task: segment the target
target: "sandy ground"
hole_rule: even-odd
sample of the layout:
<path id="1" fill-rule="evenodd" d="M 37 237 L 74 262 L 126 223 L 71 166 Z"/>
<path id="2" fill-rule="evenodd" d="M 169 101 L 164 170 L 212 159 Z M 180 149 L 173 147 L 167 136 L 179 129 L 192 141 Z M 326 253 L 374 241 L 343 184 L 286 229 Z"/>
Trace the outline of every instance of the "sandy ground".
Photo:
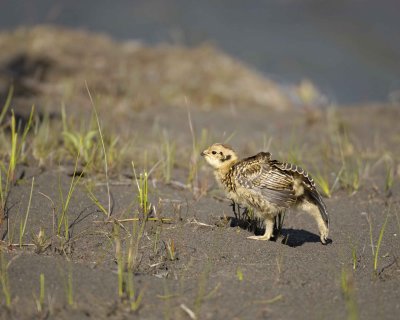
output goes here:
<path id="1" fill-rule="evenodd" d="M 238 318 L 278 318 L 343 319 L 349 313 L 342 283 L 342 271 L 347 273 L 351 296 L 361 319 L 395 319 L 399 311 L 399 258 L 398 184 L 396 183 L 389 198 L 382 190 L 383 180 L 379 168 L 372 170 L 362 183 L 359 191 L 351 195 L 347 191 L 339 190 L 326 202 L 331 216 L 330 244 L 323 246 L 319 241 L 316 227 L 310 217 L 299 212 L 290 212 L 286 218 L 282 237 L 276 241 L 262 242 L 246 240 L 251 231 L 236 226 L 230 205 L 216 189 L 207 166 L 199 172 L 199 178 L 208 181 L 208 193 L 197 197 L 190 191 L 150 178 L 150 199 L 160 210 L 159 216 L 172 219 L 167 223 L 149 221 L 140 245 L 140 262 L 134 273 L 135 286 L 145 294 L 137 314 L 145 319 L 170 318 L 190 318 L 182 305 L 190 309 L 201 319 Z M 86 189 L 78 185 L 68 211 L 71 239 L 62 252 L 56 240 L 44 253 L 38 254 L 29 248 L 8 250 L 5 256 L 12 261 L 8 271 L 12 297 L 11 317 L 17 318 L 45 317 L 56 318 L 123 318 L 129 316 L 129 309 L 117 296 L 117 265 L 115 261 L 115 246 L 111 238 L 112 226 L 102 223 L 104 216 L 88 197 Z M 24 167 L 25 176 L 10 192 L 10 223 L 18 240 L 18 227 L 29 197 L 31 176 L 35 176 L 35 185 L 28 225 L 26 242 L 43 227 L 47 235 L 52 235 L 52 204 L 38 192 L 48 195 L 59 206 L 58 184 L 66 195 L 71 178 L 61 167 L 40 172 L 33 167 Z M 122 175 L 112 180 L 113 217 L 125 217 L 136 198 L 136 186 L 132 180 Z M 368 127 L 360 122 L 354 129 L 354 135 L 362 140 L 370 130 L 385 132 L 396 114 L 397 110 L 365 108 L 362 113 L 368 119 Z M 377 276 L 373 271 L 373 259 L 367 215 L 371 220 L 373 241 L 376 246 L 380 230 L 389 209 L 389 218 L 380 249 Z M 37 314 L 33 295 L 39 296 L 39 273 L 45 274 L 46 290 L 45 313 Z M 319 125 L 309 128 L 305 121 L 297 130 L 302 133 L 301 143 L 308 145 L 319 129 Z M 282 115 L 278 114 L 269 129 L 282 131 L 283 140 L 292 123 L 278 120 Z M 238 116 L 220 115 L 207 123 L 211 128 L 224 122 L 227 127 Z M 257 132 L 257 120 L 250 117 L 244 122 L 241 118 L 239 130 Z M 65 279 L 72 274 L 74 306 L 68 306 Z M 105 204 L 107 199 L 104 184 L 93 188 L 99 199 Z M 166 243 L 174 242 L 176 256 L 171 262 L 166 249 Z M 239 132 L 237 146 L 246 146 L 240 139 L 254 139 L 251 134 Z M 202 126 L 202 113 L 193 115 L 196 125 Z M 176 167 L 173 177 L 184 176 L 184 170 Z M 349 110 L 349 123 L 357 110 Z M 10 317 L 4 306 L 2 313 L 6 319 Z M 253 117 L 260 118 L 265 116 L 260 111 Z M 178 111 L 173 119 L 177 120 L 183 111 Z M 190 150 L 190 143 L 179 147 Z M 357 129 L 366 133 L 358 136 Z M 353 252 L 356 256 L 353 271 Z M 384 119 L 377 119 L 377 114 Z"/>
<path id="2" fill-rule="evenodd" d="M 330 110 L 277 112 L 260 106 L 237 105 L 209 110 L 198 108 L 157 107 L 128 110 L 115 115 L 107 111 L 107 101 L 99 102 L 100 117 L 107 128 L 117 133 L 127 141 L 132 138 L 132 159 L 124 159 L 120 169 L 111 174 L 112 218 L 121 219 L 131 217 L 138 210 L 137 187 L 130 168 L 131 160 L 141 159 L 140 152 L 149 150 L 148 171 L 156 162 L 161 138 L 165 131 L 175 143 L 176 159 L 170 182 L 166 183 L 155 171 L 149 178 L 149 200 L 155 206 L 151 216 L 166 220 L 148 221 L 138 247 L 138 257 L 131 273 L 137 297 L 143 295 L 138 310 L 132 312 L 127 295 L 118 296 L 118 267 L 116 253 L 117 245 L 114 227 L 89 197 L 88 185 L 103 205 L 108 204 L 104 175 L 84 175 L 73 194 L 68 210 L 69 242 L 53 233 L 53 201 L 58 213 L 61 203 L 61 193 L 65 200 L 71 181 L 71 166 L 53 163 L 41 169 L 33 158 L 18 167 L 18 175 L 22 177 L 11 189 L 8 202 L 9 228 L 3 223 L 0 230 L 5 241 L 2 250 L 3 258 L 9 262 L 7 273 L 2 267 L 2 274 L 7 276 L 12 300 L 10 309 L 5 306 L 4 291 L 1 295 L 0 319 L 123 319 L 135 317 L 142 319 L 342 319 L 397 319 L 400 312 L 400 279 L 399 146 L 400 136 L 398 107 L 380 106 L 367 106 Z M 340 133 L 344 130 L 349 141 L 344 149 L 347 157 L 360 159 L 360 185 L 357 191 L 336 187 L 331 198 L 325 198 L 331 218 L 330 244 L 324 246 L 320 243 L 315 222 L 303 212 L 290 211 L 286 216 L 282 235 L 275 241 L 256 241 L 245 239 L 253 233 L 244 222 L 238 223 L 230 205 L 214 182 L 211 170 L 199 158 L 197 176 L 191 188 L 187 187 L 188 163 L 192 149 L 192 138 L 188 118 L 188 109 L 198 138 L 206 130 L 206 143 L 225 140 L 231 136 L 229 143 L 235 147 L 243 157 L 267 149 L 279 160 L 292 160 L 296 158 L 312 173 L 326 171 L 331 185 L 341 169 L 340 156 L 332 146 L 332 126 Z M 35 252 L 36 246 L 7 246 L 8 242 L 18 243 L 20 221 L 24 219 L 33 177 L 35 182 L 24 244 L 32 244 L 40 229 L 45 231 L 48 247 L 40 253 Z M 390 157 L 394 175 L 394 184 L 390 191 L 385 190 L 385 155 Z M 123 248 L 129 248 L 132 222 L 123 222 L 119 232 Z M 45 275 L 45 296 L 42 311 L 37 311 L 40 287 L 40 273 Z M 377 268 L 374 272 L 374 259 L 380 231 L 387 216 L 387 222 L 378 253 Z M 79 116 L 80 108 L 71 106 L 68 112 Z M 138 172 L 145 168 L 139 160 Z"/>

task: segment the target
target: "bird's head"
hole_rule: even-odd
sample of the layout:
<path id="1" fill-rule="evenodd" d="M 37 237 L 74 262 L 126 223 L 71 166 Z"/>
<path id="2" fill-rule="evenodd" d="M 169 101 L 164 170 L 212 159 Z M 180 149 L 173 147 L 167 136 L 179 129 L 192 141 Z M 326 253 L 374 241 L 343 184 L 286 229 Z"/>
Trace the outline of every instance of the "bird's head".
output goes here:
<path id="1" fill-rule="evenodd" d="M 201 154 L 205 159 L 214 169 L 218 169 L 230 166 L 237 161 L 238 158 L 234 150 L 230 147 L 226 145 L 218 143 L 215 143 L 203 151 Z"/>

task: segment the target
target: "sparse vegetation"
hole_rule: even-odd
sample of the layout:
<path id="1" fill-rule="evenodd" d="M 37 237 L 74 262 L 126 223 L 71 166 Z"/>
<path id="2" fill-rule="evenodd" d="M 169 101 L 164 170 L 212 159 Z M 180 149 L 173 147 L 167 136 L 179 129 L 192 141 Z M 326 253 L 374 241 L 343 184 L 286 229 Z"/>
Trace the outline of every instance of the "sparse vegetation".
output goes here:
<path id="1" fill-rule="evenodd" d="M 132 311 L 137 311 L 140 307 L 144 291 L 136 289 L 134 277 L 134 273 L 139 267 L 140 260 L 139 251 L 149 214 L 151 205 L 148 199 L 148 177 L 147 172 L 140 173 L 138 178 L 132 162 L 132 168 L 138 193 L 137 200 L 138 208 L 134 210 L 133 217 L 123 220 L 119 220 L 115 219 L 113 225 L 113 234 L 116 262 L 118 267 L 117 271 L 118 279 L 118 295 L 122 301 L 126 298 Z M 121 221 L 127 222 L 132 224 L 132 228 L 130 231 L 121 225 Z M 123 242 L 122 231 L 126 232 L 126 241 Z M 126 243 L 125 250 L 122 242 Z"/>
<path id="2" fill-rule="evenodd" d="M 20 135 L 13 115 L 10 122 L 10 155 L 14 154 L 13 164 L 2 165 L 3 176 L 11 182 L 12 172 L 31 151 L 42 167 L 51 162 L 49 158 L 56 159 L 66 145 L 70 146 L 69 157 L 74 156 L 74 165 L 67 191 L 59 173 L 58 207 L 49 196 L 42 193 L 51 203 L 55 228 L 52 235 L 47 235 L 43 227 L 32 234 L 32 244 L 36 253 L 44 253 L 50 246 L 64 254 L 70 255 L 72 250 L 67 248 L 71 243 L 71 231 L 74 195 L 83 188 L 94 207 L 102 214 L 105 224 L 112 223 L 112 235 L 107 231 L 100 231 L 112 240 L 117 271 L 118 293 L 119 301 L 133 312 L 140 312 L 142 306 L 149 301 L 144 300 L 145 286 L 137 281 L 136 272 L 143 269 L 142 260 L 151 251 L 154 261 L 149 268 L 156 268 L 166 263 L 172 271 L 174 264 L 180 264 L 181 246 L 177 252 L 175 237 L 168 232 L 164 235 L 163 223 L 173 224 L 173 228 L 177 227 L 176 222 L 181 219 L 182 203 L 171 202 L 171 209 L 166 209 L 160 202 L 157 208 L 151 202 L 154 183 L 159 183 L 156 178 L 161 177 L 164 184 L 174 181 L 174 168 L 179 172 L 183 168 L 175 165 L 177 146 L 165 133 L 162 139 L 159 162 L 144 148 L 135 159 L 146 158 L 145 167 L 152 168 L 150 174 L 144 168 L 138 173 L 132 160 L 132 178 L 126 185 L 134 185 L 134 196 L 129 207 L 123 208 L 123 213 L 117 211 L 117 216 L 111 215 L 111 180 L 106 174 L 111 158 L 109 148 L 118 148 L 118 143 L 107 144 L 97 114 L 93 116 L 92 124 L 83 126 L 81 131 L 73 127 L 64 110 L 63 113 L 64 131 L 58 135 L 61 144 L 54 143 L 57 139 L 44 139 L 54 128 L 46 117 L 30 122 L 35 124 L 32 137 L 26 129 Z M 337 184 L 353 193 L 360 189 L 364 168 L 363 160 L 359 157 L 354 157 L 343 145 L 350 143 L 341 138 L 337 161 L 340 167 L 336 175 L 336 180 L 332 183 L 326 173 L 313 175 L 315 180 L 326 197 L 331 197 Z M 203 129 L 200 137 L 196 136 L 192 120 L 189 115 L 189 125 L 192 136 L 192 144 L 188 169 L 188 177 L 195 200 L 202 187 L 199 177 L 200 167 L 198 155 L 208 142 L 210 134 L 207 129 Z M 216 294 L 220 287 L 218 282 L 211 291 L 207 292 L 209 273 L 211 269 L 207 267 L 197 280 L 197 289 L 193 303 L 179 303 L 179 308 L 188 315 L 198 318 L 202 317 L 202 305 L 208 302 Z M 343 271 L 341 287 L 346 303 L 349 319 L 355 319 L 359 316 L 355 300 L 354 279 L 347 271 Z M 374 272 L 378 273 L 380 250 L 387 224 L 388 214 L 382 226 L 375 247 L 373 235 L 373 227 L 371 217 L 367 214 Z M 20 231 L 19 246 L 22 251 L 26 235 L 29 231 L 31 201 L 35 196 L 36 180 L 33 176 L 24 218 L 20 222 Z M 236 219 L 247 221 L 249 228 L 260 229 L 262 224 L 256 217 L 253 211 L 235 206 Z M 75 308 L 78 304 L 74 292 L 71 265 L 64 276 L 64 285 L 67 304 Z M 44 301 L 45 289 L 44 275 L 40 274 L 40 282 L 39 295 L 34 297 L 37 312 L 42 313 L 47 306 Z M 3 265 L 2 278 L 3 296 L 7 297 L 5 304 L 11 305 L 10 285 L 7 270 Z M 297 144 L 293 143 L 290 153 L 291 162 L 307 161 Z M 386 167 L 385 191 L 389 192 L 393 187 L 394 174 L 393 167 Z M 284 267 L 282 251 L 275 258 L 275 272 L 280 279 Z M 355 272 L 359 267 L 359 256 L 356 245 L 351 247 L 352 268 Z M 101 173 L 105 176 L 106 183 L 96 183 L 95 175 L 89 180 L 84 178 L 94 172 Z M 107 200 L 98 196 L 97 185 L 107 186 L 106 194 Z M 160 213 L 179 210 L 179 217 L 172 213 L 175 219 L 163 218 Z M 235 276 L 239 282 L 244 282 L 244 274 L 241 267 L 237 267 Z M 332 172 L 332 164 L 319 171 L 316 165 L 316 172 Z M 155 231 L 150 231 L 149 221 L 157 222 Z M 30 139 L 32 148 L 25 149 L 26 139 Z M 277 229 L 281 229 L 284 217 L 277 221 Z M 197 223 L 199 227 L 213 227 L 207 223 Z M 11 225 L 8 244 L 12 244 L 12 227 Z M 2 199 L 5 199 L 6 190 L 2 188 Z M 155 169 L 160 162 L 160 170 L 157 174 Z M 58 243 L 54 242 L 54 234 L 59 238 Z M 266 144 L 271 145 L 272 137 Z M 43 144 L 37 141 L 44 138 Z M 30 119 L 35 119 L 33 112 Z"/>
<path id="3" fill-rule="evenodd" d="M 376 245 L 376 248 L 373 239 L 373 225 L 372 220 L 370 215 L 366 213 L 363 213 L 366 217 L 369 227 L 369 236 L 371 249 L 373 260 L 373 270 L 375 274 L 378 272 L 379 253 L 385 231 L 390 213 L 391 203 L 388 208 L 386 210 L 386 216 L 381 226 L 378 238 Z"/>
<path id="4" fill-rule="evenodd" d="M 322 191 L 325 196 L 329 198 L 332 196 L 332 189 L 329 183 L 328 177 L 319 173 L 318 173 L 315 175 L 313 175 L 313 177 L 316 183 Z"/>
<path id="5" fill-rule="evenodd" d="M 113 234 L 115 246 L 115 255 L 118 268 L 117 273 L 118 277 L 118 295 L 122 301 L 127 298 L 132 311 L 137 311 L 140 307 L 143 296 L 143 290 L 137 291 L 134 281 L 133 273 L 138 266 L 138 251 L 139 245 L 142 235 L 145 222 L 144 220 L 141 224 L 142 227 L 137 227 L 138 221 L 132 221 L 133 225 L 133 231 L 130 237 L 128 248 L 126 254 L 122 246 L 121 235 L 121 229 L 119 223 L 114 223 L 114 234 Z"/>
<path id="6" fill-rule="evenodd" d="M 65 199 L 64 198 L 63 193 L 61 189 L 61 185 L 59 183 L 59 195 L 61 204 L 61 208 L 59 212 L 56 217 L 57 219 L 57 233 L 59 237 L 62 231 L 62 227 L 64 226 L 64 234 L 67 241 L 69 237 L 68 227 L 69 229 L 68 217 L 67 212 L 68 214 L 69 205 L 73 194 L 79 182 L 83 175 L 84 171 L 83 169 L 81 173 L 77 173 L 77 169 L 79 158 L 79 153 L 75 162 L 74 172 L 72 176 L 68 193 Z"/>
<path id="7" fill-rule="evenodd" d="M 291 138 L 289 144 L 289 148 L 287 158 L 287 162 L 294 163 L 292 164 L 302 165 L 303 161 L 302 160 L 302 145 L 296 138 L 295 134 L 295 130 L 293 130 Z"/>
<path id="8" fill-rule="evenodd" d="M 169 260 L 174 261 L 176 258 L 175 244 L 173 239 L 169 239 L 165 244 L 167 251 Z"/>
<path id="9" fill-rule="evenodd" d="M 192 188 L 193 193 L 198 195 L 200 188 L 199 189 L 198 171 L 199 159 L 201 151 L 206 147 L 208 140 L 209 135 L 207 130 L 203 129 L 201 132 L 200 138 L 198 139 L 195 133 L 194 127 L 192 121 L 191 115 L 188 109 L 188 122 L 191 135 L 192 139 L 192 149 L 189 161 L 189 171 L 188 175 L 187 182 Z"/>
<path id="10" fill-rule="evenodd" d="M 367 213 L 364 212 L 361 214 L 365 215 L 366 218 L 369 226 L 369 233 L 370 245 L 372 253 L 372 257 L 373 256 L 375 255 L 375 251 L 373 239 L 373 234 L 372 225 L 371 216 Z"/>
<path id="11" fill-rule="evenodd" d="M 115 245 L 115 252 L 116 260 L 118 268 L 117 275 L 118 273 L 118 294 L 121 299 L 124 293 L 124 265 L 125 265 L 123 252 L 122 249 L 120 233 L 120 227 L 116 222 L 113 227 L 114 234 L 113 234 Z"/>
<path id="12" fill-rule="evenodd" d="M 93 113 L 90 121 L 82 119 L 73 121 L 68 117 L 64 108 L 62 108 L 62 127 L 63 125 L 62 136 L 63 148 L 58 151 L 58 158 L 66 157 L 68 159 L 75 159 L 79 154 L 79 165 L 86 168 L 87 173 L 93 173 L 104 172 L 107 184 L 109 177 L 109 172 L 110 168 L 116 169 L 123 159 L 124 148 L 118 144 L 119 138 L 110 134 L 106 136 L 101 127 L 96 108 L 93 103 Z M 81 123 L 78 129 L 75 123 Z"/>
<path id="13" fill-rule="evenodd" d="M 151 205 L 148 198 L 148 174 L 146 171 L 142 173 L 140 173 L 139 178 L 137 177 L 135 168 L 133 162 L 132 163 L 132 167 L 138 192 L 138 199 L 139 205 L 143 213 L 143 214 L 147 215 L 148 214 L 151 207 Z"/>
<path id="14" fill-rule="evenodd" d="M 357 250 L 355 246 L 353 246 L 352 249 L 352 264 L 353 270 L 356 270 L 357 269 L 358 259 L 357 254 Z"/>
<path id="15" fill-rule="evenodd" d="M 376 248 L 374 256 L 374 272 L 376 273 L 378 269 L 378 262 L 380 249 L 384 233 L 385 233 L 385 231 L 389 216 L 390 212 L 390 205 L 388 209 L 387 208 L 387 213 L 384 221 L 382 225 L 380 230 Z"/>
<path id="16" fill-rule="evenodd" d="M 140 308 L 143 297 L 144 291 L 142 290 L 138 292 L 137 291 L 135 287 L 134 281 L 134 277 L 131 271 L 127 273 L 128 279 L 128 296 L 130 304 L 130 308 L 132 311 L 136 311 Z"/>
<path id="17" fill-rule="evenodd" d="M 21 139 L 18 139 L 18 132 L 17 128 L 16 119 L 14 112 L 12 111 L 11 115 L 10 128 L 10 140 L 10 144 L 6 154 L 8 158 L 8 169 L 5 169 L 6 166 L 1 162 L 0 169 L 0 211 L 1 217 L 0 222 L 0 226 L 5 218 L 8 219 L 7 206 L 7 201 L 11 187 L 15 184 L 16 180 L 15 174 L 17 165 L 21 162 L 21 159 L 24 155 L 26 138 L 31 126 L 34 112 L 34 108 L 33 106 L 27 123 L 24 129 L 22 134 Z M 10 104 L 12 94 L 13 90 L 11 88 L 5 105 L 3 111 L 7 110 Z M 6 175 L 6 179 L 4 187 L 3 185 L 2 170 Z M 0 120 L 3 120 L 4 116 L 3 112 L 0 115 Z"/>
<path id="18" fill-rule="evenodd" d="M 32 143 L 32 155 L 38 162 L 38 166 L 41 168 L 45 168 L 49 163 L 53 162 L 56 157 L 58 146 L 58 136 L 54 133 L 58 131 L 58 126 L 52 121 L 51 123 L 48 113 L 45 113 L 41 121 L 36 114 L 34 130 L 34 135 Z"/>
<path id="19" fill-rule="evenodd" d="M 51 245 L 51 240 L 48 236 L 47 238 L 45 231 L 41 228 L 39 232 L 37 234 L 33 234 L 32 239 L 33 243 L 35 247 L 35 252 L 39 254 L 45 252 L 47 248 Z"/>
<path id="20" fill-rule="evenodd" d="M 64 128 L 63 135 L 65 148 L 68 150 L 71 156 L 82 155 L 83 165 L 86 165 L 93 162 L 93 157 L 94 159 L 96 149 L 95 146 L 95 137 L 97 136 L 97 132 L 94 130 L 87 131 L 82 133 L 78 131 L 73 131 L 67 128 Z"/>
<path id="21" fill-rule="evenodd" d="M 163 161 L 163 176 L 165 180 L 165 182 L 169 183 L 171 179 L 172 171 L 174 167 L 175 159 L 175 149 L 176 147 L 174 143 L 170 141 L 170 140 L 167 134 L 165 132 L 162 145 Z"/>
<path id="22" fill-rule="evenodd" d="M 85 82 L 86 87 L 92 106 L 94 113 L 97 126 L 97 132 L 100 139 L 104 162 L 104 170 L 106 182 L 108 201 L 108 207 L 107 216 L 109 217 L 111 214 L 111 198 L 109 182 L 108 169 L 108 158 L 106 149 L 102 130 L 100 125 L 100 121 L 98 115 L 97 110 L 95 105 L 90 91 L 87 82 Z M 109 147 L 111 149 L 115 147 L 116 141 L 112 141 L 112 142 Z"/>
<path id="23" fill-rule="evenodd" d="M 33 176 L 32 181 L 31 188 L 29 198 L 24 221 L 23 223 L 21 220 L 20 225 L 20 229 L 19 244 L 21 248 L 22 246 L 23 240 L 25 233 L 30 210 L 31 205 L 32 197 L 34 186 L 34 178 Z"/>
<path id="24" fill-rule="evenodd" d="M 240 267 L 238 267 L 236 271 L 236 276 L 239 281 L 243 281 L 244 277 L 243 273 Z"/>
<path id="25" fill-rule="evenodd" d="M 16 117 L 13 110 L 11 110 L 10 131 L 10 140 L 9 147 L 7 151 L 8 161 L 8 167 L 6 175 L 7 179 L 5 189 L 6 190 L 4 194 L 6 195 L 10 188 L 10 184 L 14 184 L 16 179 L 15 175 L 16 169 L 18 164 L 22 162 L 26 156 L 25 151 L 25 147 L 27 135 L 31 127 L 34 113 L 34 108 L 33 106 L 28 120 L 19 139 L 19 135 L 20 134 L 19 129 L 22 123 L 17 123 Z"/>
<path id="26" fill-rule="evenodd" d="M 72 59 L 65 59 L 61 68 L 52 69 L 58 58 L 32 58 L 31 53 L 22 53 L 19 67 L 35 70 L 35 76 L 15 81 L 15 90 L 11 86 L 0 113 L 0 315 L 8 319 L 70 317 L 113 318 L 118 319 L 128 317 L 178 319 L 228 318 L 286 318 L 286 309 L 301 318 L 344 317 L 331 311 L 347 309 L 347 319 L 377 318 L 392 311 L 398 299 L 391 289 L 398 276 L 398 258 L 393 251 L 397 246 L 400 229 L 398 209 L 398 132 L 395 113 L 388 108 L 378 116 L 388 124 L 375 120 L 375 113 L 367 109 L 368 127 L 364 123 L 366 116 L 347 109 L 333 112 L 325 119 L 323 110 L 310 122 L 310 115 L 293 110 L 289 121 L 284 115 L 235 103 L 243 100 L 234 95 L 226 108 L 199 111 L 198 102 L 208 109 L 227 99 L 227 86 L 237 75 L 222 80 L 222 88 L 207 78 L 207 95 L 195 89 L 204 79 L 195 71 L 185 78 L 183 87 L 176 86 L 167 75 L 157 76 L 159 70 L 179 71 L 188 67 L 184 49 L 179 50 L 179 67 L 173 60 L 164 65 L 165 48 L 154 54 L 159 60 L 149 72 L 135 70 L 150 63 L 143 47 L 139 58 L 134 44 L 129 44 L 121 60 L 113 58 L 112 68 L 121 73 L 126 81 L 118 84 L 114 74 L 99 78 L 110 65 L 102 55 L 103 49 L 100 45 L 84 63 L 96 66 L 96 75 L 88 75 L 86 87 L 68 74 L 57 80 L 58 69 L 71 70 Z M 275 158 L 296 163 L 314 171 L 313 177 L 327 199 L 328 210 L 331 214 L 332 244 L 321 246 L 315 228 L 308 228 L 309 219 L 299 212 L 290 212 L 276 221 L 275 235 L 279 235 L 285 221 L 284 240 L 274 242 L 246 241 L 247 229 L 260 233 L 263 225 L 254 212 L 234 204 L 234 218 L 228 202 L 217 190 L 212 175 L 199 156 L 204 147 L 215 141 L 230 143 L 244 154 L 265 150 L 272 152 Z M 48 39 L 38 36 L 29 50 L 37 52 Z M 58 46 L 51 46 L 47 55 L 64 54 Z M 190 58 L 202 62 L 204 52 L 200 50 Z M 1 68 L 10 71 L 7 59 L 0 59 Z M 166 83 L 156 90 L 153 84 L 167 79 Z M 323 298 L 317 305 L 314 300 L 316 291 Z M 379 307 L 368 305 L 364 301 L 379 301 Z M 340 284 L 334 289 L 335 275 L 340 275 Z M 188 114 L 174 104 L 191 108 Z M 39 78 L 36 73 L 47 68 L 46 63 L 50 66 Z M 302 308 L 297 307 L 300 290 Z M 172 103 L 154 106 L 155 101 Z M 341 252 L 346 253 L 342 262 L 338 257 Z M 58 91 L 56 99 L 47 94 Z M 30 111 L 31 101 L 38 106 Z M 32 92 L 24 92 L 33 83 Z M 74 51 L 68 41 L 68 51 Z M 14 46 L 2 46 L 8 51 Z M 139 83 L 143 91 L 135 89 Z"/>
<path id="27" fill-rule="evenodd" d="M 361 185 L 362 165 L 361 160 L 352 161 L 352 162 L 342 159 L 342 167 L 340 171 L 339 178 L 340 185 L 351 193 L 353 194 L 357 192 Z"/>

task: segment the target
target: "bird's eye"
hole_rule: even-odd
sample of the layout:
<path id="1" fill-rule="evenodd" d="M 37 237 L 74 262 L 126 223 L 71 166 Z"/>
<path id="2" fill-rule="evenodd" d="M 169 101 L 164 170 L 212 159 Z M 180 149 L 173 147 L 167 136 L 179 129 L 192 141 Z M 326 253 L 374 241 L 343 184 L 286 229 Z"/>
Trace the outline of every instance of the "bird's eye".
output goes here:
<path id="1" fill-rule="evenodd" d="M 216 151 L 212 151 L 212 153 L 214 156 L 217 152 Z"/>
<path id="2" fill-rule="evenodd" d="M 220 155 L 223 155 L 222 151 L 221 153 L 220 151 Z"/>

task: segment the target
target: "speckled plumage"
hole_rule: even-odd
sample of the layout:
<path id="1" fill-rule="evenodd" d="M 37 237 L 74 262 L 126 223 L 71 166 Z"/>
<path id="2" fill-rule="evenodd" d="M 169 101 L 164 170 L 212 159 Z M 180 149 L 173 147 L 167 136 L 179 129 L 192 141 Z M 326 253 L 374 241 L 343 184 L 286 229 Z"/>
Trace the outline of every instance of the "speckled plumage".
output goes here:
<path id="1" fill-rule="evenodd" d="M 214 144 L 202 152 L 207 162 L 215 169 L 214 173 L 217 181 L 227 194 L 228 198 L 240 204 L 253 208 L 257 216 L 265 222 L 265 234 L 261 236 L 253 236 L 248 238 L 260 240 L 268 240 L 272 235 L 273 226 L 275 217 L 283 212 L 288 208 L 297 207 L 311 214 L 317 222 L 322 243 L 326 243 L 329 231 L 329 218 L 326 207 L 310 175 L 300 167 L 292 164 L 273 160 L 269 152 L 261 152 L 254 156 L 240 160 L 232 148 L 221 144 Z"/>

